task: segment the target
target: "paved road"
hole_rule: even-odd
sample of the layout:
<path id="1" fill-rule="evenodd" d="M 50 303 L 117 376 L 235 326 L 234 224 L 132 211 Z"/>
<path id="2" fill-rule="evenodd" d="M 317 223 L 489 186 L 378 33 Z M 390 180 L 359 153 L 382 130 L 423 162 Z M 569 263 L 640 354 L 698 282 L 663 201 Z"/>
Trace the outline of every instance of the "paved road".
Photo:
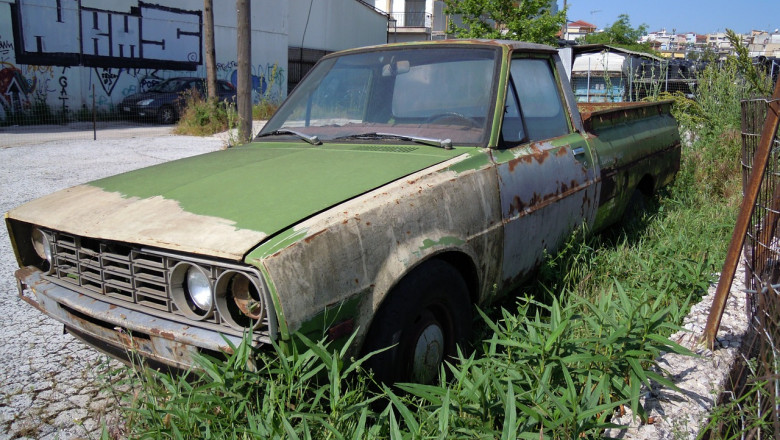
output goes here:
<path id="1" fill-rule="evenodd" d="M 98 437 L 101 423 L 116 424 L 115 400 L 110 393 L 100 391 L 96 386 L 102 382 L 98 376 L 106 371 L 107 359 L 64 333 L 61 324 L 44 316 L 17 297 L 15 282 L 12 275 L 17 266 L 4 225 L 0 229 L 0 311 L 0 391 L 0 440 L 22 438 L 60 440 Z M 25 202 L 57 190 L 103 177 L 175 159 L 220 149 L 225 143 L 220 137 L 202 138 L 169 135 L 167 131 L 155 130 L 145 133 L 136 130 L 100 136 L 98 141 L 92 141 L 90 136 L 83 136 L 78 140 L 59 140 L 48 142 L 41 141 L 58 137 L 54 134 L 16 134 L 14 146 L 0 146 L 0 212 L 5 212 Z"/>

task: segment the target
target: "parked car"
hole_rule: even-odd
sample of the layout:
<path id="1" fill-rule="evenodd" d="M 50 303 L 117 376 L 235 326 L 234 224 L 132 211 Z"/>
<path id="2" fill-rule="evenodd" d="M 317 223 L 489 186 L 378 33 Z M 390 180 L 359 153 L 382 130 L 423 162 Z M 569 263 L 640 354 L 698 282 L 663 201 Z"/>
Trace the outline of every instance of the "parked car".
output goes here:
<path id="1" fill-rule="evenodd" d="M 594 232 L 618 221 L 636 194 L 648 194 L 673 181 L 680 164 L 680 137 L 668 103 L 589 105 L 581 116 L 555 48 L 520 42 L 446 40 L 348 50 L 323 57 L 250 144 L 115 176 L 54 193 L 10 211 L 5 219 L 18 261 L 19 296 L 63 324 L 67 331 L 97 348 L 121 358 L 130 350 L 152 360 L 179 367 L 192 366 L 194 352 L 218 353 L 229 349 L 223 338 L 238 343 L 247 331 L 256 345 L 294 345 L 296 332 L 315 339 L 326 338 L 338 347 L 353 335 L 353 355 L 391 347 L 368 361 L 379 379 L 388 382 L 400 380 L 433 381 L 443 360 L 456 353 L 456 345 L 469 337 L 474 306 L 492 302 L 529 277 L 547 254 L 556 252 L 575 228 L 587 223 Z"/>
<path id="2" fill-rule="evenodd" d="M 119 106 L 121 112 L 126 116 L 152 119 L 162 124 L 171 124 L 177 121 L 186 104 L 186 93 L 193 91 L 203 97 L 207 97 L 206 82 L 205 78 L 191 77 L 176 77 L 165 80 L 153 87 L 149 91 L 130 95 L 123 99 Z M 232 84 L 223 80 L 217 80 L 218 99 L 235 103 L 236 89 Z"/>

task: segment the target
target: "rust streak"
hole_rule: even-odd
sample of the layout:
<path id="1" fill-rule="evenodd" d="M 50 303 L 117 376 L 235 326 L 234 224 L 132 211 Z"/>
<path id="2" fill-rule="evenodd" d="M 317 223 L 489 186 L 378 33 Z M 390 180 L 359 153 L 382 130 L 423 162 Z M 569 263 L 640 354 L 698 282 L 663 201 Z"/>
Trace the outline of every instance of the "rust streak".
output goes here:
<path id="1" fill-rule="evenodd" d="M 326 229 L 322 229 L 324 230 L 319 231 L 304 238 L 304 240 L 306 243 L 310 243 L 314 238 L 323 233 L 326 232 Z"/>
<path id="2" fill-rule="evenodd" d="M 536 192 L 527 206 L 523 207 L 528 209 L 527 214 L 530 214 L 549 205 L 580 191 L 584 190 L 598 181 L 598 179 L 594 179 L 575 186 L 566 191 L 556 195 L 553 197 L 545 197 L 543 200 Z"/>

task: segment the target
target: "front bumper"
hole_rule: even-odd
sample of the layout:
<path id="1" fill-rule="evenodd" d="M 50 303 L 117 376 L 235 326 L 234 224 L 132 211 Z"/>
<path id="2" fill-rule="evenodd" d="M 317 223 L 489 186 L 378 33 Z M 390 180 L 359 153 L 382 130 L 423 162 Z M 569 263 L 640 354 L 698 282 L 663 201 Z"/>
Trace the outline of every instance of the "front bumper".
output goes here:
<path id="1" fill-rule="evenodd" d="M 142 107 L 135 105 L 129 105 L 121 104 L 119 108 L 123 115 L 130 117 L 151 118 L 156 118 L 158 114 L 160 107 Z"/>
<path id="2" fill-rule="evenodd" d="M 70 333 L 100 351 L 125 362 L 138 355 L 148 360 L 181 369 L 186 369 L 195 366 L 193 354 L 200 353 L 215 355 L 232 352 L 226 339 L 235 345 L 241 344 L 241 338 L 206 329 L 191 326 L 99 300 L 58 285 L 44 278 L 42 272 L 34 267 L 26 267 L 15 271 L 20 297 L 35 308 L 62 323 Z"/>

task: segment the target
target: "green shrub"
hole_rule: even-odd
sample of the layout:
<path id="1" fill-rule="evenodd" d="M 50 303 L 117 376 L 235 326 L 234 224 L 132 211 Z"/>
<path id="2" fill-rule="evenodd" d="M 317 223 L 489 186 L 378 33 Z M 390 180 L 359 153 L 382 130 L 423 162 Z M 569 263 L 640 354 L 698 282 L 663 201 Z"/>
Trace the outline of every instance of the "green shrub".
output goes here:
<path id="1" fill-rule="evenodd" d="M 261 102 L 253 106 L 252 111 L 253 116 L 252 116 L 254 120 L 268 120 L 275 112 L 279 106 L 276 102 L 269 100 L 262 100 Z"/>
<path id="2" fill-rule="evenodd" d="M 184 97 L 186 104 L 173 133 L 185 135 L 205 136 L 221 132 L 230 129 L 230 117 L 229 112 L 234 111 L 233 106 L 225 102 L 220 102 L 215 99 L 205 99 L 196 91 L 186 92 Z"/>

